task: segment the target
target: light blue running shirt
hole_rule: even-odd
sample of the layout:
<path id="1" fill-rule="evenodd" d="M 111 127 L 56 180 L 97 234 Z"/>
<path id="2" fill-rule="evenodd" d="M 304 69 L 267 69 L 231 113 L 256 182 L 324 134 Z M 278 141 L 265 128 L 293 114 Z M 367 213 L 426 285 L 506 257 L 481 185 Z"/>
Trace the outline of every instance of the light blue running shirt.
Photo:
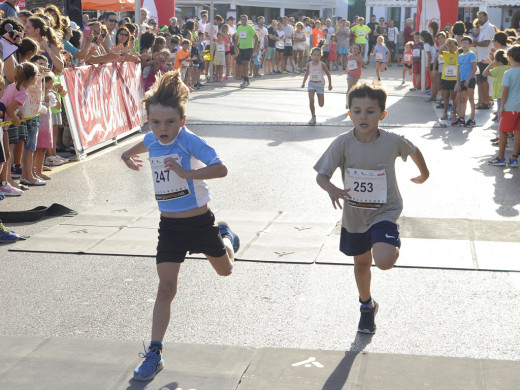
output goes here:
<path id="1" fill-rule="evenodd" d="M 149 153 L 149 158 L 152 170 L 155 195 L 160 212 L 174 213 L 188 211 L 205 205 L 211 200 L 207 183 L 203 180 L 182 179 L 175 172 L 164 169 L 164 158 L 173 157 L 185 170 L 199 169 L 205 166 L 214 165 L 222 162 L 213 148 L 208 145 L 205 141 L 190 131 L 186 127 L 182 127 L 175 139 L 167 145 L 161 144 L 152 131 L 146 134 L 143 141 Z"/>

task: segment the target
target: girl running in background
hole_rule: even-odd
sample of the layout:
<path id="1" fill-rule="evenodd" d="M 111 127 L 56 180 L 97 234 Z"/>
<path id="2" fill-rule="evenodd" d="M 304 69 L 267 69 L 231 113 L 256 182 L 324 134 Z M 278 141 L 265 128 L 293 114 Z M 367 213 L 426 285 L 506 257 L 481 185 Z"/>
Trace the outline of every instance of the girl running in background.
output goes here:
<path id="1" fill-rule="evenodd" d="M 319 106 L 324 107 L 324 93 L 325 81 L 324 76 L 327 75 L 329 87 L 328 85 L 329 92 L 332 88 L 331 76 L 327 67 L 321 60 L 322 54 L 321 47 L 324 43 L 323 39 L 317 47 L 311 49 L 311 62 L 308 64 L 304 79 L 300 88 L 304 88 L 307 78 L 309 78 L 308 89 L 309 100 L 312 117 L 308 124 L 311 125 L 316 125 L 316 120 L 314 100 L 314 95 L 317 94 Z"/>
<path id="2" fill-rule="evenodd" d="M 350 53 L 347 57 L 346 67 L 348 88 L 346 95 L 347 102 L 346 105 L 346 109 L 348 109 L 348 97 L 350 89 L 358 82 L 362 75 L 362 68 L 365 64 L 362 55 L 362 50 L 360 44 L 352 44 L 350 47 Z"/>
<path id="3" fill-rule="evenodd" d="M 386 64 L 388 61 L 389 55 L 390 53 L 388 48 L 384 44 L 384 37 L 380 35 L 377 39 L 377 43 L 374 47 L 371 56 L 376 56 L 376 72 L 378 81 L 381 81 L 380 74 L 386 70 Z"/>

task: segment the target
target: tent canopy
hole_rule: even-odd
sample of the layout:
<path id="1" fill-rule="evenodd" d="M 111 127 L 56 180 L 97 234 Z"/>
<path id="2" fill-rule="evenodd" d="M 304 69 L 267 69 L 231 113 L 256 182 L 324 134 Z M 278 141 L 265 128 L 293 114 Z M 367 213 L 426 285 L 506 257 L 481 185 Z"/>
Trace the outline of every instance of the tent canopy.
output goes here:
<path id="1" fill-rule="evenodd" d="M 135 0 L 82 0 L 82 9 L 85 10 L 113 11 L 117 12 L 126 11 L 131 12 L 135 10 Z"/>

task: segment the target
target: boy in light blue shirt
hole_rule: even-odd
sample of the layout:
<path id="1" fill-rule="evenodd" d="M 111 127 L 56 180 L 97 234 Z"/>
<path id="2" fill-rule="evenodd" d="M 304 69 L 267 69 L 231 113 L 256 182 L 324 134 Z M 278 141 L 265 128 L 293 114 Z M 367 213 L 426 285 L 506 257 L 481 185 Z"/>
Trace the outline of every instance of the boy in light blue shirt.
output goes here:
<path id="1" fill-rule="evenodd" d="M 460 99 L 458 107 L 458 121 L 452 122 L 452 126 L 463 127 L 474 127 L 476 124 L 474 119 L 475 115 L 474 90 L 476 82 L 475 75 L 477 68 L 477 56 L 470 50 L 473 40 L 469 37 L 463 37 L 461 41 L 462 52 L 458 57 L 457 83 L 455 87 L 455 91 L 460 92 Z M 468 100 L 469 100 L 471 111 L 470 119 L 466 122 L 464 119 Z"/>
<path id="2" fill-rule="evenodd" d="M 499 128 L 499 151 L 498 156 L 487 162 L 491 165 L 506 166 L 505 155 L 505 151 L 507 144 L 507 135 L 513 133 L 514 135 L 514 142 L 513 153 L 507 165 L 512 168 L 518 167 L 518 156 L 520 152 L 520 45 L 514 45 L 507 53 L 509 63 L 512 68 L 505 72 L 502 83 L 502 104 L 499 115 L 500 119 Z"/>

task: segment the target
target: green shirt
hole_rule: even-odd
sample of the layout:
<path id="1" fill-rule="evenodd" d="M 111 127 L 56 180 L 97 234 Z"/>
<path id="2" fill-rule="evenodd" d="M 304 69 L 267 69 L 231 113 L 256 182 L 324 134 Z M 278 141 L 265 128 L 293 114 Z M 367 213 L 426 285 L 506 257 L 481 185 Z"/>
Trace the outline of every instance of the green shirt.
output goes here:
<path id="1" fill-rule="evenodd" d="M 239 49 L 252 49 L 254 45 L 254 38 L 256 34 L 254 27 L 249 24 L 245 26 L 238 26 L 237 28 L 236 35 L 238 39 L 238 45 Z"/>
<path id="2" fill-rule="evenodd" d="M 502 83 L 504 75 L 505 72 L 512 68 L 508 65 L 501 65 L 494 68 L 489 71 L 490 72 L 493 79 L 492 90 L 492 95 L 493 99 L 497 99 L 502 97 Z"/>
<path id="3" fill-rule="evenodd" d="M 357 25 L 353 27 L 352 26 L 351 30 L 354 35 L 355 33 L 355 43 L 360 44 L 366 44 L 366 37 L 371 31 L 371 29 L 366 25 Z"/>

